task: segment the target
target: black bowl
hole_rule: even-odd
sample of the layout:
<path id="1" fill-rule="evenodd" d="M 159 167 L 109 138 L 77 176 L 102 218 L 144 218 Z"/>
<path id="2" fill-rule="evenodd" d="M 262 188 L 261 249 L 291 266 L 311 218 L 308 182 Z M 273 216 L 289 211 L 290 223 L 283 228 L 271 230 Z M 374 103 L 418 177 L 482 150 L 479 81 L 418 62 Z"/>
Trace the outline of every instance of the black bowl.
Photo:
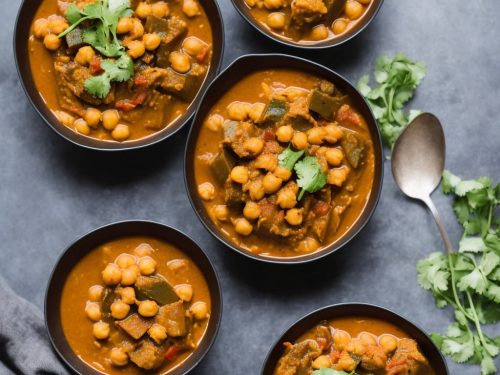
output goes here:
<path id="1" fill-rule="evenodd" d="M 109 241 L 131 235 L 143 235 L 157 238 L 175 246 L 183 252 L 199 267 L 207 282 L 211 298 L 211 315 L 206 332 L 199 346 L 191 356 L 178 367 L 171 371 L 168 375 L 181 375 L 186 374 L 199 364 L 210 349 L 217 335 L 222 315 L 222 296 L 216 271 L 210 260 L 197 244 L 187 236 L 179 231 L 165 225 L 149 221 L 123 221 L 101 227 L 85 235 L 76 241 L 65 250 L 59 259 L 53 270 L 47 287 L 45 299 L 45 321 L 49 336 L 54 349 L 67 366 L 75 373 L 84 375 L 97 374 L 102 374 L 87 365 L 74 354 L 65 337 L 60 318 L 60 302 L 65 281 L 72 269 L 88 252 Z"/>
<path id="2" fill-rule="evenodd" d="M 383 0 L 373 0 L 365 14 L 357 21 L 356 25 L 343 33 L 331 39 L 323 41 L 302 43 L 293 41 L 279 36 L 260 24 L 253 16 L 250 11 L 250 8 L 246 5 L 244 0 L 231 0 L 238 13 L 253 27 L 262 34 L 274 41 L 280 44 L 303 49 L 322 49 L 334 47 L 342 44 L 353 38 L 366 28 L 371 23 L 378 13 L 383 3 Z"/>
<path id="3" fill-rule="evenodd" d="M 306 263 L 323 257 L 336 251 L 346 244 L 362 230 L 371 217 L 377 205 L 382 187 L 383 177 L 383 151 L 380 133 L 375 119 L 367 102 L 354 86 L 343 77 L 331 70 L 319 64 L 301 58 L 279 54 L 270 54 L 266 55 L 246 55 L 237 59 L 212 82 L 205 93 L 196 112 L 186 145 L 184 165 L 185 175 L 185 184 L 192 207 L 201 221 L 212 235 L 233 250 L 250 258 L 269 263 L 290 264 Z M 227 89 L 249 74 L 256 71 L 276 68 L 293 69 L 306 72 L 333 82 L 343 93 L 349 95 L 356 108 L 364 117 L 369 128 L 374 147 L 375 163 L 374 180 L 371 193 L 366 206 L 353 226 L 340 238 L 321 250 L 311 254 L 290 258 L 274 258 L 257 255 L 236 245 L 223 235 L 209 216 L 197 192 L 197 188 L 194 176 L 194 163 L 196 142 L 204 120 L 215 103 L 223 96 Z"/>
<path id="4" fill-rule="evenodd" d="M 438 348 L 436 346 L 423 330 L 400 315 L 387 309 L 375 305 L 356 303 L 347 303 L 328 306 L 317 310 L 301 318 L 283 333 L 273 345 L 266 358 L 261 371 L 261 375 L 273 375 L 274 371 L 279 360 L 284 353 L 285 348 L 283 342 L 293 342 L 320 322 L 326 320 L 331 320 L 336 318 L 354 316 L 365 316 L 370 318 L 374 318 L 386 321 L 401 329 L 412 338 L 417 341 L 420 348 L 434 370 L 436 375 L 447 375 L 449 374 L 446 362 Z"/>
<path id="5" fill-rule="evenodd" d="M 60 123 L 52 112 L 47 106 L 36 88 L 29 62 L 28 40 L 32 22 L 39 7 L 43 0 L 23 0 L 17 16 L 14 32 L 14 52 L 17 69 L 23 88 L 32 105 L 47 125 L 64 139 L 76 145 L 95 150 L 106 151 L 117 151 L 137 149 L 158 143 L 170 137 L 187 124 L 192 117 L 203 93 L 219 71 L 221 66 L 224 48 L 224 30 L 222 17 L 217 0 L 207 0 L 202 2 L 210 22 L 213 36 L 213 53 L 211 65 L 204 82 L 196 96 L 193 100 L 185 113 L 167 127 L 145 138 L 123 142 L 103 141 L 77 133 L 68 127 Z"/>

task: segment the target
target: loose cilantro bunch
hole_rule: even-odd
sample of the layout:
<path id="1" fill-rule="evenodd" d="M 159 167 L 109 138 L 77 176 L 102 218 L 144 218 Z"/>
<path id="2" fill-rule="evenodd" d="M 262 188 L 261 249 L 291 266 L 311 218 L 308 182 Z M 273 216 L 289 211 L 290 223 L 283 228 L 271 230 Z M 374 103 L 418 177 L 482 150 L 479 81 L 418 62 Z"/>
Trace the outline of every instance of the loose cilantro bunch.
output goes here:
<path id="1" fill-rule="evenodd" d="M 484 333 L 482 325 L 498 323 L 500 319 L 500 217 L 495 213 L 500 203 L 500 184 L 493 186 L 491 180 L 483 177 L 476 180 L 462 180 L 448 171 L 444 171 L 442 189 L 444 193 L 454 196 L 453 206 L 457 219 L 464 229 L 459 245 L 458 251 L 446 255 L 440 252 L 433 253 L 427 258 L 418 262 L 417 267 L 419 283 L 425 289 L 433 292 L 437 305 L 440 309 L 450 304 L 455 310 L 455 322 L 449 326 L 445 335 L 435 334 L 430 335 L 444 354 L 448 355 L 457 363 L 481 364 L 481 374 L 486 375 L 496 373 L 497 369 L 492 358 L 499 354 L 500 344 L 500 337 L 491 338 Z"/>
<path id="2" fill-rule="evenodd" d="M 107 96 L 111 89 L 111 81 L 122 82 L 129 80 L 132 76 L 134 72 L 133 60 L 127 55 L 123 55 L 115 61 L 108 60 L 101 62 L 101 67 L 104 71 L 103 74 L 89 78 L 85 81 L 84 86 L 87 92 L 91 93 L 95 97 L 103 99 Z"/>
<path id="3" fill-rule="evenodd" d="M 289 147 L 278 156 L 279 165 L 288 169 L 289 170 L 295 170 L 298 177 L 297 184 L 301 189 L 297 200 L 301 200 L 305 192 L 314 193 L 318 191 L 326 185 L 327 180 L 327 176 L 322 170 L 317 158 L 313 156 L 307 156 L 300 160 L 304 154 L 304 150 L 298 151 L 294 151 Z"/>
<path id="4" fill-rule="evenodd" d="M 367 100 L 378 122 L 382 137 L 384 143 L 391 148 L 401 132 L 414 117 L 421 112 L 412 110 L 408 113 L 403 112 L 404 105 L 412 98 L 417 87 L 420 84 L 426 73 L 426 65 L 422 62 L 413 62 L 407 56 L 402 53 L 397 53 L 393 59 L 383 56 L 377 59 L 375 66 L 374 77 L 379 86 L 372 89 L 369 85 L 369 75 L 365 75 L 361 77 L 358 83 L 358 88 L 362 94 Z"/>

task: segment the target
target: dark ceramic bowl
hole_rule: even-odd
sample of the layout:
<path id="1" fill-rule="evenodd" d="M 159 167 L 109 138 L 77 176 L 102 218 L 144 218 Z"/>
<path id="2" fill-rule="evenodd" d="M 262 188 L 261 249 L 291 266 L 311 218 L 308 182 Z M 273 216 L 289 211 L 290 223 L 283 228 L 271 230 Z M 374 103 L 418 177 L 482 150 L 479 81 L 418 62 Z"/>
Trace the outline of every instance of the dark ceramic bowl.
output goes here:
<path id="1" fill-rule="evenodd" d="M 219 72 L 223 56 L 224 46 L 224 33 L 223 22 L 217 0 L 208 0 L 202 2 L 211 25 L 213 37 L 213 55 L 211 65 L 204 82 L 198 93 L 185 113 L 167 127 L 147 137 L 141 139 L 122 142 L 104 141 L 77 133 L 68 127 L 60 123 L 52 112 L 46 105 L 35 84 L 30 67 L 29 58 L 28 42 L 32 22 L 39 7 L 43 0 L 23 0 L 17 16 L 14 33 L 14 47 L 15 61 L 22 86 L 28 98 L 35 109 L 49 127 L 66 140 L 72 143 L 89 149 L 105 151 L 114 151 L 138 149 L 163 141 L 181 129 L 192 117 L 204 91 Z"/>
<path id="2" fill-rule="evenodd" d="M 171 371 L 168 375 L 185 375 L 198 365 L 210 349 L 217 335 L 222 315 L 222 296 L 216 271 L 208 257 L 198 245 L 186 235 L 175 229 L 158 223 L 147 221 L 124 221 L 107 225 L 97 229 L 83 236 L 67 248 L 59 259 L 53 270 L 47 287 L 45 299 L 45 320 L 50 340 L 56 352 L 62 360 L 73 373 L 84 375 L 103 374 L 87 365 L 74 354 L 65 337 L 60 318 L 60 302 L 65 281 L 70 272 L 81 259 L 89 252 L 106 242 L 132 235 L 150 236 L 166 242 L 173 245 L 183 252 L 198 266 L 205 278 L 210 292 L 211 302 L 211 315 L 206 332 L 196 351 L 178 367 Z"/>
<path id="3" fill-rule="evenodd" d="M 259 23 L 250 12 L 250 8 L 246 5 L 244 0 L 231 0 L 234 6 L 241 16 L 253 27 L 262 34 L 274 41 L 283 45 L 304 49 L 322 49 L 334 47 L 342 44 L 353 38 L 366 28 L 373 20 L 378 13 L 383 3 L 383 0 L 373 0 L 365 14 L 357 21 L 356 25 L 343 33 L 329 40 L 303 43 L 290 40 L 278 35 Z"/>
<path id="4" fill-rule="evenodd" d="M 401 329 L 412 338 L 417 341 L 420 348 L 434 370 L 436 375 L 447 375 L 449 374 L 446 362 L 439 350 L 423 330 L 402 316 L 384 308 L 375 305 L 356 303 L 347 303 L 328 306 L 317 310 L 301 318 L 283 333 L 278 340 L 274 343 L 269 352 L 262 368 L 261 375 L 273 375 L 274 371 L 279 360 L 285 351 L 284 342 L 293 342 L 320 322 L 326 320 L 330 320 L 343 317 L 356 316 L 365 316 L 370 318 L 374 318 L 386 321 Z"/>
<path id="5" fill-rule="evenodd" d="M 212 83 L 207 90 L 198 108 L 189 134 L 185 152 L 184 168 L 185 172 L 185 183 L 189 198 L 192 206 L 201 221 L 212 235 L 233 250 L 253 259 L 270 263 L 291 264 L 306 263 L 323 257 L 336 251 L 345 245 L 362 230 L 371 217 L 377 205 L 382 187 L 383 175 L 383 152 L 381 138 L 376 121 L 366 101 L 353 85 L 337 73 L 319 64 L 293 56 L 276 54 L 267 55 L 248 55 L 240 57 L 221 73 Z M 321 250 L 311 254 L 290 258 L 276 258 L 261 256 L 251 252 L 236 245 L 223 235 L 209 216 L 202 201 L 198 196 L 194 173 L 194 164 L 196 144 L 204 120 L 218 100 L 224 95 L 228 87 L 232 86 L 246 76 L 256 71 L 280 68 L 302 71 L 333 82 L 343 93 L 349 95 L 354 105 L 366 120 L 373 141 L 375 166 L 372 190 L 366 206 L 357 220 L 342 237 Z"/>

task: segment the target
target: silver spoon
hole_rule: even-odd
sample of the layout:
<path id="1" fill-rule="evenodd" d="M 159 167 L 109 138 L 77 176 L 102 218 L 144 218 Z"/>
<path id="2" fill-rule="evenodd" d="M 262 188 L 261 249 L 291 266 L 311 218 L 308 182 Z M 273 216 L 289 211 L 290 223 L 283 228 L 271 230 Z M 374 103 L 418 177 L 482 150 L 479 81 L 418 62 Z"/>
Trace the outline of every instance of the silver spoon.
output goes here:
<path id="1" fill-rule="evenodd" d="M 431 113 L 422 113 L 414 119 L 400 135 L 395 144 L 392 153 L 392 173 L 397 185 L 409 197 L 420 200 L 427 205 L 435 220 L 442 238 L 448 251 L 452 252 L 453 248 L 439 213 L 430 196 L 439 184 L 444 170 L 445 158 L 445 141 L 443 129 L 438 119 Z"/>

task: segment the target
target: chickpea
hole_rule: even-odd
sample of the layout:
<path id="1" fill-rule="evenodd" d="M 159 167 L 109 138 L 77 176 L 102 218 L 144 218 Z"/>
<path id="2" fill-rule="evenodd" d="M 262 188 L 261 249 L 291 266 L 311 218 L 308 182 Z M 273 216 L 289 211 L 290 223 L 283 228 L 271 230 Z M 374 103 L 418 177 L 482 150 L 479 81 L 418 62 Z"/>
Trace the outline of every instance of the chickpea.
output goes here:
<path id="1" fill-rule="evenodd" d="M 130 306 L 122 301 L 118 300 L 118 301 L 113 302 L 110 307 L 112 317 L 116 319 L 123 319 L 126 317 L 130 310 Z"/>
<path id="2" fill-rule="evenodd" d="M 126 269 L 132 270 L 134 272 L 138 275 L 140 274 L 140 270 L 138 265 L 136 264 L 130 266 Z"/>
<path id="3" fill-rule="evenodd" d="M 263 103 L 257 102 L 252 105 L 248 114 L 251 120 L 255 122 L 257 122 L 261 119 L 263 114 L 266 107 L 267 106 Z"/>
<path id="4" fill-rule="evenodd" d="M 130 135 L 130 130 L 128 125 L 123 124 L 119 124 L 112 130 L 111 135 L 116 141 L 123 141 L 127 139 Z"/>
<path id="5" fill-rule="evenodd" d="M 75 120 L 75 119 L 73 116 L 66 112 L 62 111 L 55 111 L 54 113 L 57 119 L 64 125 L 70 127 L 72 126 Z"/>
<path id="6" fill-rule="evenodd" d="M 244 184 L 248 181 L 249 177 L 249 172 L 247 167 L 243 166 L 235 166 L 231 171 L 230 176 L 231 180 L 235 182 L 240 184 Z"/>
<path id="7" fill-rule="evenodd" d="M 294 135 L 294 131 L 293 127 L 289 125 L 284 125 L 286 126 L 281 126 L 277 129 L 276 134 L 278 141 L 282 142 L 287 143 L 291 141 Z"/>
<path id="8" fill-rule="evenodd" d="M 152 9 L 151 5 L 145 2 L 140 2 L 137 7 L 135 11 L 136 16 L 142 19 L 145 19 L 152 14 Z"/>
<path id="9" fill-rule="evenodd" d="M 273 172 L 275 176 L 283 180 L 284 181 L 286 181 L 290 179 L 292 175 L 292 172 L 288 169 L 284 167 L 278 166 Z"/>
<path id="10" fill-rule="evenodd" d="M 148 332 L 149 336 L 158 344 L 161 344 L 167 337 L 167 331 L 165 327 L 159 324 L 155 323 L 149 328 Z"/>
<path id="11" fill-rule="evenodd" d="M 137 246 L 134 250 L 134 253 L 135 255 L 140 257 L 149 256 L 154 252 L 154 250 L 149 244 L 145 243 L 141 243 L 141 244 Z"/>
<path id="12" fill-rule="evenodd" d="M 285 188 L 279 191 L 278 190 L 276 203 L 282 208 L 284 209 L 288 209 L 293 208 L 297 203 L 297 199 L 296 201 L 297 196 L 295 192 L 291 189 Z"/>
<path id="13" fill-rule="evenodd" d="M 156 315 L 158 313 L 159 307 L 155 301 L 151 300 L 148 300 L 140 302 L 138 309 L 139 314 L 144 317 L 152 317 Z"/>
<path id="14" fill-rule="evenodd" d="M 308 138 L 306 134 L 302 132 L 295 132 L 295 133 L 292 139 L 292 143 L 295 148 L 299 150 L 303 150 L 307 148 L 308 146 Z"/>
<path id="15" fill-rule="evenodd" d="M 271 29 L 279 30 L 283 29 L 285 26 L 286 21 L 285 14 L 281 12 L 274 12 L 269 14 L 267 17 L 266 22 Z"/>
<path id="16" fill-rule="evenodd" d="M 209 116 L 205 122 L 205 126 L 214 132 L 219 132 L 222 128 L 224 122 L 224 118 L 219 114 L 214 114 Z"/>
<path id="17" fill-rule="evenodd" d="M 127 17 L 123 17 L 119 19 L 117 26 L 117 34 L 125 34 L 133 30 L 134 24 L 132 18 Z"/>
<path id="18" fill-rule="evenodd" d="M 245 140 L 243 144 L 243 148 L 247 151 L 253 156 L 255 156 L 261 153 L 264 147 L 264 141 L 261 139 L 256 137 L 252 137 L 246 140 Z"/>
<path id="19" fill-rule="evenodd" d="M 206 201 L 214 200 L 215 196 L 215 188 L 213 184 L 209 182 L 205 182 L 203 183 L 198 185 L 198 193 L 201 198 Z"/>
<path id="20" fill-rule="evenodd" d="M 354 0 L 348 0 L 346 4 L 345 5 L 345 13 L 349 18 L 353 20 L 357 19 L 362 15 L 363 11 L 363 7 L 358 1 Z"/>
<path id="21" fill-rule="evenodd" d="M 159 46 L 161 42 L 161 38 L 159 34 L 155 33 L 147 33 L 149 34 L 144 34 L 143 38 L 143 42 L 145 46 L 146 50 L 151 51 L 155 50 Z"/>
<path id="22" fill-rule="evenodd" d="M 54 51 L 58 49 L 61 45 L 61 41 L 56 35 L 52 34 L 47 34 L 44 38 L 43 43 L 45 47 L 49 50 Z"/>
<path id="23" fill-rule="evenodd" d="M 336 20 L 335 20 L 332 26 L 332 30 L 335 35 L 338 35 L 342 33 L 346 30 L 348 23 L 348 21 L 344 19 L 338 19 Z"/>
<path id="24" fill-rule="evenodd" d="M 193 294 L 193 287 L 189 284 L 179 284 L 174 287 L 174 289 L 176 293 L 180 299 L 186 302 L 190 302 L 192 298 Z"/>
<path id="25" fill-rule="evenodd" d="M 327 126 L 323 128 L 326 130 L 325 140 L 330 143 L 335 143 L 343 137 L 343 131 L 339 126 L 332 124 Z"/>
<path id="26" fill-rule="evenodd" d="M 229 213 L 229 212 L 226 205 L 217 205 L 213 207 L 213 212 L 216 218 L 220 221 L 225 221 L 228 219 Z"/>
<path id="27" fill-rule="evenodd" d="M 109 324 L 101 321 L 100 321 L 93 324 L 93 333 L 94 337 L 101 340 L 105 339 L 109 337 L 110 329 Z"/>
<path id="28" fill-rule="evenodd" d="M 326 130 L 322 127 L 313 127 L 307 131 L 308 142 L 311 144 L 315 145 L 319 145 L 323 143 L 324 138 L 327 134 L 326 135 Z"/>
<path id="29" fill-rule="evenodd" d="M 273 171 L 278 167 L 278 159 L 276 155 L 267 153 L 259 155 L 254 164 L 255 168 L 264 169 L 272 172 Z"/>
<path id="30" fill-rule="evenodd" d="M 137 39 L 142 37 L 144 33 L 144 27 L 141 21 L 135 18 L 132 19 L 133 25 L 132 29 L 129 34 L 129 38 L 130 40 Z"/>
<path id="31" fill-rule="evenodd" d="M 88 291 L 88 294 L 90 301 L 97 302 L 101 301 L 104 293 L 104 287 L 100 285 L 94 285 L 90 287 Z"/>
<path id="32" fill-rule="evenodd" d="M 120 296 L 122 301 L 127 304 L 130 305 L 134 304 L 136 300 L 135 297 L 135 291 L 133 287 L 124 287 L 126 288 L 121 288 L 118 292 Z"/>
<path id="33" fill-rule="evenodd" d="M 169 54 L 169 61 L 171 65 L 174 70 L 180 73 L 184 73 L 188 72 L 191 68 L 191 64 L 190 59 L 188 55 L 181 52 L 175 51 Z"/>
<path id="34" fill-rule="evenodd" d="M 135 40 L 131 40 L 133 41 L 129 41 L 125 44 L 128 49 L 127 53 L 131 58 L 136 59 L 144 55 L 146 49 L 143 41 Z"/>
<path id="35" fill-rule="evenodd" d="M 357 365 L 353 358 L 346 352 L 342 352 L 340 357 L 336 365 L 336 369 L 339 370 L 347 371 L 349 372 L 354 371 Z"/>
<path id="36" fill-rule="evenodd" d="M 248 201 L 245 205 L 244 209 L 243 210 L 244 217 L 250 220 L 254 220 L 258 218 L 261 214 L 261 210 L 260 206 L 256 203 L 252 201 Z"/>
<path id="37" fill-rule="evenodd" d="M 303 219 L 303 209 L 293 208 L 287 211 L 285 216 L 285 220 L 291 225 L 299 225 L 302 223 Z"/>
<path id="38" fill-rule="evenodd" d="M 110 353 L 110 357 L 109 357 L 113 365 L 118 366 L 123 366 L 127 365 L 128 361 L 129 360 L 128 355 L 122 348 L 115 347 L 113 348 L 112 348 Z"/>
<path id="39" fill-rule="evenodd" d="M 325 25 L 321 24 L 312 28 L 310 35 L 311 39 L 315 40 L 317 41 L 322 40 L 327 38 L 329 34 L 328 32 L 328 28 Z"/>
<path id="40" fill-rule="evenodd" d="M 83 66 L 87 66 L 94 57 L 95 57 L 95 53 L 92 47 L 88 46 L 85 46 L 80 48 L 75 56 L 74 61 Z"/>
<path id="41" fill-rule="evenodd" d="M 157 263 L 154 259 L 148 256 L 146 256 L 139 259 L 138 265 L 140 272 L 143 275 L 150 275 L 154 273 L 156 269 Z"/>
<path id="42" fill-rule="evenodd" d="M 284 6 L 285 5 L 283 0 L 264 0 L 264 6 L 268 9 L 278 9 Z"/>
<path id="43" fill-rule="evenodd" d="M 264 177 L 262 182 L 264 190 L 267 194 L 271 194 L 275 192 L 280 188 L 282 184 L 282 180 L 271 173 L 267 173 Z"/>
<path id="44" fill-rule="evenodd" d="M 328 173 L 327 180 L 329 184 L 334 185 L 339 187 L 343 187 L 342 186 L 346 180 L 350 171 L 349 167 L 345 166 L 343 166 L 343 167 L 331 169 Z"/>
<path id="45" fill-rule="evenodd" d="M 137 263 L 137 260 L 135 256 L 130 254 L 124 253 L 120 254 L 119 254 L 115 260 L 115 262 L 120 268 L 125 269 Z"/>
<path id="46" fill-rule="evenodd" d="M 253 7 L 256 5 L 257 1 L 258 0 L 245 0 L 245 2 L 248 6 Z"/>
<path id="47" fill-rule="evenodd" d="M 106 285 L 116 285 L 120 283 L 121 279 L 121 271 L 117 265 L 113 263 L 109 263 L 106 267 L 102 272 L 102 276 L 103 280 Z"/>
<path id="48" fill-rule="evenodd" d="M 377 345 L 377 341 L 375 336 L 373 334 L 366 332 L 361 332 L 358 337 L 361 342 L 366 346 L 372 346 Z"/>
<path id="49" fill-rule="evenodd" d="M 86 112 L 85 113 L 84 118 L 88 125 L 89 126 L 93 128 L 96 128 L 101 120 L 101 111 L 95 108 L 87 108 Z"/>
<path id="50" fill-rule="evenodd" d="M 379 337 L 379 343 L 383 351 L 387 354 L 391 353 L 396 350 L 397 344 L 397 339 L 393 336 L 389 334 L 386 334 Z"/>
<path id="51" fill-rule="evenodd" d="M 59 34 L 63 32 L 69 27 L 68 23 L 65 18 L 60 16 L 54 15 L 48 17 L 48 27 L 53 34 Z"/>
<path id="52" fill-rule="evenodd" d="M 349 342 L 349 343 L 346 348 L 347 351 L 357 356 L 361 356 L 366 352 L 366 348 L 364 344 L 358 339 L 354 339 Z"/>
<path id="53" fill-rule="evenodd" d="M 157 1 L 151 5 L 152 14 L 157 17 L 162 18 L 170 14 L 169 9 L 169 8 L 166 2 L 162 1 Z"/>
<path id="54" fill-rule="evenodd" d="M 48 20 L 44 18 L 40 18 L 35 21 L 33 25 L 33 33 L 35 37 L 40 39 L 45 37 L 45 36 L 49 34 L 50 30 L 49 29 L 49 22 Z"/>
<path id="55" fill-rule="evenodd" d="M 207 44 L 203 41 L 200 39 L 194 36 L 190 36 L 186 38 L 185 38 L 182 44 L 182 47 L 185 52 L 192 56 L 196 56 L 206 48 L 207 48 Z"/>
<path id="56" fill-rule="evenodd" d="M 84 119 L 80 118 L 79 118 L 75 120 L 74 124 L 73 124 L 76 131 L 81 134 L 85 135 L 89 135 L 90 133 L 90 129 L 87 123 Z"/>
<path id="57" fill-rule="evenodd" d="M 189 268 L 189 264 L 187 260 L 183 259 L 175 259 L 168 262 L 167 261 L 167 266 L 172 272 L 176 273 L 184 271 L 188 269 Z"/>
<path id="58" fill-rule="evenodd" d="M 251 109 L 251 107 L 249 103 L 236 101 L 231 103 L 230 103 L 227 108 L 227 112 L 229 117 L 231 120 L 240 121 L 244 121 L 248 116 L 249 112 Z"/>
<path id="59" fill-rule="evenodd" d="M 203 320 L 207 318 L 208 318 L 209 314 L 208 313 L 208 304 L 202 301 L 197 301 L 199 302 L 196 302 L 191 306 L 189 310 L 196 320 Z"/>
<path id="60" fill-rule="evenodd" d="M 335 350 L 340 351 L 344 351 L 347 346 L 351 340 L 351 337 L 348 332 L 341 330 L 335 330 L 333 337 L 333 343 Z"/>
<path id="61" fill-rule="evenodd" d="M 332 363 L 328 355 L 322 355 L 318 357 L 312 362 L 312 365 L 313 369 L 330 368 L 332 365 Z"/>
<path id="62" fill-rule="evenodd" d="M 136 281 L 138 276 L 138 272 L 135 270 L 131 268 L 127 268 L 127 269 L 122 270 L 122 274 L 121 285 L 127 286 L 135 284 Z"/>
<path id="63" fill-rule="evenodd" d="M 102 315 L 101 313 L 101 309 L 99 304 L 95 302 L 86 303 L 85 312 L 88 318 L 93 321 L 98 321 L 100 320 Z"/>
<path id="64" fill-rule="evenodd" d="M 201 12 L 199 6 L 197 2 L 193 0 L 184 0 L 183 3 L 182 10 L 185 14 L 186 16 L 190 17 L 194 17 L 201 14 Z"/>
<path id="65" fill-rule="evenodd" d="M 253 226 L 252 225 L 247 219 L 243 218 L 239 218 L 235 220 L 234 219 L 234 223 L 235 231 L 240 234 L 244 236 L 247 236 L 251 234 L 253 230 Z"/>
<path id="66" fill-rule="evenodd" d="M 299 252 L 304 253 L 311 253 L 317 250 L 320 246 L 320 245 L 317 240 L 311 237 L 307 237 L 307 238 L 300 242 L 298 246 L 298 248 Z"/>
<path id="67" fill-rule="evenodd" d="M 118 111 L 114 109 L 109 109 L 111 110 L 105 110 L 102 114 L 102 119 L 103 127 L 108 130 L 113 130 L 117 125 L 120 119 L 120 116 Z"/>
<path id="68" fill-rule="evenodd" d="M 248 183 L 248 189 L 250 197 L 252 200 L 257 201 L 261 199 L 265 196 L 265 192 L 263 187 L 262 184 L 262 179 L 259 178 Z"/>
<path id="69" fill-rule="evenodd" d="M 339 166 L 341 163 L 344 157 L 344 153 L 340 149 L 334 148 L 330 148 L 325 152 L 325 156 L 327 161 L 330 166 Z"/>

